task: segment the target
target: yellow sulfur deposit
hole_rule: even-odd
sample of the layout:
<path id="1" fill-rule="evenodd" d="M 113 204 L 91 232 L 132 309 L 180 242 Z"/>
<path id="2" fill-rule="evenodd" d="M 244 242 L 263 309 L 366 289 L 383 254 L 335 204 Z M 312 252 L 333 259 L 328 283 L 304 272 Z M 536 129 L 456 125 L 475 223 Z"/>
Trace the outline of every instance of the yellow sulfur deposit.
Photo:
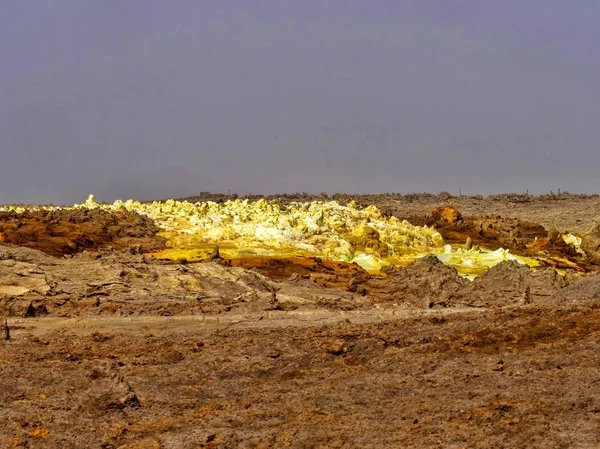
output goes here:
<path id="1" fill-rule="evenodd" d="M 219 204 L 211 202 L 193 203 L 170 200 L 163 203 L 156 202 L 146 204 L 129 200 L 125 202 L 118 201 L 107 206 L 86 203 L 85 207 L 101 207 L 113 210 L 123 208 L 149 216 L 164 230 L 162 234 L 168 239 L 170 248 L 157 256 L 169 258 L 185 257 L 191 260 L 204 258 L 217 244 L 225 257 L 238 257 L 249 255 L 286 257 L 293 256 L 316 256 L 337 261 L 355 262 L 372 270 L 377 270 L 389 260 L 417 254 L 442 250 L 444 242 L 439 233 L 432 228 L 415 226 L 392 217 L 384 217 L 375 206 L 359 209 L 353 204 L 344 206 L 334 201 L 305 203 L 295 203 L 283 206 L 262 199 L 257 201 L 235 200 Z"/>
<path id="2" fill-rule="evenodd" d="M 171 200 L 160 202 L 144 203 L 132 200 L 118 200 L 111 204 L 99 204 L 91 194 L 85 203 L 73 206 L 73 208 L 102 209 L 108 211 L 128 210 L 151 217 L 162 230 L 160 234 L 168 240 L 167 249 L 154 256 L 175 260 L 184 258 L 190 261 L 206 259 L 217 245 L 221 255 L 226 258 L 238 258 L 248 256 L 279 257 L 319 257 L 334 261 L 353 262 L 372 272 L 377 272 L 385 265 L 405 265 L 428 254 L 434 254 L 445 263 L 454 267 L 462 274 L 472 278 L 504 260 L 515 260 L 531 266 L 540 265 L 536 260 L 512 255 L 506 250 L 487 251 L 476 248 L 469 249 L 445 245 L 441 235 L 432 227 L 412 225 L 406 221 L 384 216 L 374 205 L 360 209 L 353 203 L 342 205 L 334 201 L 320 201 L 282 205 L 262 199 L 257 201 L 235 200 L 219 204 L 212 202 L 195 203 Z M 0 210 L 26 210 L 22 208 L 6 207 Z M 51 210 L 60 208 L 49 206 L 38 209 Z M 569 235 L 564 237 L 574 241 L 577 237 Z"/>
<path id="3" fill-rule="evenodd" d="M 443 253 L 437 253 L 436 256 L 447 265 L 454 266 L 460 274 L 472 279 L 477 276 L 482 274 L 490 268 L 505 260 L 513 260 L 531 267 L 537 267 L 541 265 L 537 260 L 512 254 L 506 249 L 500 248 L 494 251 L 482 251 L 478 249 L 472 249 L 454 248 L 450 245 L 445 245 Z"/>
<path id="4" fill-rule="evenodd" d="M 345 206 L 334 201 L 303 203 L 293 203 L 283 206 L 262 199 L 254 202 L 240 199 L 219 204 L 213 202 L 193 203 L 170 200 L 163 202 L 143 203 L 131 200 L 125 202 L 117 201 L 111 205 L 98 205 L 91 195 L 87 202 L 77 207 L 100 208 L 111 210 L 125 209 L 149 216 L 163 229 L 162 235 L 168 239 L 168 249 L 155 255 L 161 258 L 199 260 L 207 258 L 217 244 L 223 257 L 230 258 L 249 256 L 282 257 L 304 256 L 356 263 L 371 272 L 378 272 L 384 264 L 405 265 L 428 254 L 435 254 L 445 263 L 454 267 L 465 276 L 473 277 L 504 260 L 514 260 L 537 267 L 538 261 L 513 255 L 506 250 L 484 251 L 477 249 L 468 250 L 445 245 L 441 236 L 434 228 L 415 226 L 394 217 L 384 217 L 374 205 L 359 210 L 353 202 Z"/>

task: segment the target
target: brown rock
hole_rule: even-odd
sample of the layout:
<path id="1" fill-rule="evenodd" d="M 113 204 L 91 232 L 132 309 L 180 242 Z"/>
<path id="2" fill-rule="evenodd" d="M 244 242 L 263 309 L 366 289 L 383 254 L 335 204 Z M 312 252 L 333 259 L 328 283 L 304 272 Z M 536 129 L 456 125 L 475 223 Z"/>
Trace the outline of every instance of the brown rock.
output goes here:
<path id="1" fill-rule="evenodd" d="M 594 230 L 587 234 L 582 238 L 581 248 L 586 252 L 590 261 L 595 264 L 600 265 L 600 224 Z"/>
<path id="2" fill-rule="evenodd" d="M 368 277 L 362 273 L 352 276 L 352 277 L 348 283 L 347 287 L 347 291 L 352 292 L 356 292 L 359 290 L 358 287 L 364 284 L 368 279 Z"/>
<path id="3" fill-rule="evenodd" d="M 215 246 L 211 254 L 208 259 L 210 261 L 219 261 L 223 259 L 220 254 L 219 247 L 217 246 Z"/>
<path id="4" fill-rule="evenodd" d="M 550 244 L 553 245 L 559 240 L 560 236 L 560 234 L 558 230 L 554 227 L 553 227 L 549 230 L 548 235 L 548 237 L 547 238 Z"/>

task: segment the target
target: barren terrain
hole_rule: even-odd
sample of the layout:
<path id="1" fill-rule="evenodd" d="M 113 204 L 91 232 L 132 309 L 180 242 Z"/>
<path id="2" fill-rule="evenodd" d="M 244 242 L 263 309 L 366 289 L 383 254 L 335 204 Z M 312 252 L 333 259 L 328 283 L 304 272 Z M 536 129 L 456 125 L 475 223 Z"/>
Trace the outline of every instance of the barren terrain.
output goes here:
<path id="1" fill-rule="evenodd" d="M 0 343 L 0 447 L 62 448 L 337 447 L 341 448 L 422 447 L 464 448 L 487 447 L 592 448 L 600 446 L 600 316 L 599 233 L 599 197 L 562 194 L 543 197 L 508 195 L 485 199 L 473 197 L 371 195 L 338 197 L 339 202 L 353 200 L 362 205 L 375 204 L 383 211 L 417 225 L 434 225 L 448 243 L 470 242 L 493 249 L 502 247 L 531 258 L 543 255 L 549 262 L 535 270 L 513 261 L 504 261 L 471 282 L 433 256 L 374 275 L 353 264 L 307 257 L 223 259 L 217 252 L 210 260 L 197 263 L 160 260 L 148 254 L 165 245 L 151 219 L 132 213 L 113 215 L 101 211 L 0 213 L 0 317 L 7 319 Z M 577 252 L 557 236 L 571 232 L 583 237 L 584 254 Z M 193 201 L 223 201 L 229 197 L 204 194 Z M 313 199 L 305 196 L 280 196 L 273 200 L 284 202 Z"/>

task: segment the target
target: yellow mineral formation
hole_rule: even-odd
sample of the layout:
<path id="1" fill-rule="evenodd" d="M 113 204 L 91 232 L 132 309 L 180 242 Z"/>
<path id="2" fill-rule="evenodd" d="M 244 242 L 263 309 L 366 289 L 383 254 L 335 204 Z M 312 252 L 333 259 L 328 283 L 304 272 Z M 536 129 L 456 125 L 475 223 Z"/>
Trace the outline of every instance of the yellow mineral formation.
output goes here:
<path id="1" fill-rule="evenodd" d="M 206 258 L 217 244 L 224 257 L 240 257 L 245 255 L 272 256 L 317 256 L 336 261 L 355 262 L 371 270 L 377 270 L 388 260 L 401 259 L 408 256 L 433 252 L 442 250 L 444 242 L 439 233 L 432 228 L 415 226 L 392 217 L 384 217 L 376 207 L 372 206 L 362 209 L 351 203 L 345 206 L 334 201 L 303 203 L 293 203 L 283 206 L 262 199 L 254 202 L 240 199 L 219 204 L 213 202 L 193 203 L 170 200 L 164 202 L 142 203 L 131 200 L 101 207 L 114 210 L 123 208 L 149 216 L 163 229 L 163 234 L 169 241 L 169 249 L 157 255 L 166 258 L 194 260 Z"/>
<path id="2" fill-rule="evenodd" d="M 308 203 L 293 203 L 284 206 L 262 199 L 255 201 L 237 199 L 219 204 L 213 202 L 193 203 L 170 200 L 163 202 L 143 203 L 131 200 L 99 206 L 108 210 L 125 209 L 149 216 L 163 229 L 161 235 L 168 239 L 168 249 L 156 254 L 159 258 L 197 260 L 208 259 L 216 246 L 224 258 L 237 258 L 247 256 L 278 257 L 319 257 L 334 261 L 353 262 L 372 272 L 376 272 L 388 264 L 405 265 L 428 254 L 434 254 L 466 276 L 473 277 L 504 260 L 514 260 L 533 266 L 539 265 L 535 260 L 512 255 L 506 250 L 487 251 L 476 248 L 467 250 L 445 245 L 441 236 L 433 227 L 412 225 L 406 221 L 391 217 L 384 217 L 374 205 L 360 209 L 353 203 L 342 205 L 334 201 L 316 201 Z M 91 198 L 86 204 L 99 207 Z M 455 219 L 457 214 L 449 214 Z"/>
<path id="3" fill-rule="evenodd" d="M 386 265 L 405 265 L 428 254 L 434 254 L 445 263 L 454 267 L 465 276 L 473 277 L 504 260 L 515 260 L 533 267 L 540 264 L 534 259 L 516 256 L 503 249 L 490 251 L 469 245 L 446 246 L 442 237 L 433 227 L 411 225 L 407 221 L 385 216 L 374 206 L 359 209 L 354 202 L 344 205 L 334 201 L 317 201 L 284 205 L 262 199 L 255 201 L 237 199 L 218 204 L 214 202 L 193 203 L 173 200 L 145 203 L 133 200 L 118 200 L 111 204 L 98 203 L 91 194 L 85 203 L 73 205 L 73 209 L 99 209 L 111 212 L 126 210 L 150 217 L 161 230 L 159 235 L 167 239 L 167 249 L 155 254 L 159 258 L 194 261 L 208 259 L 218 245 L 220 255 L 225 258 L 262 257 L 320 257 L 327 260 L 342 262 L 353 262 L 372 272 L 376 272 Z M 453 206 L 439 209 L 439 218 L 452 222 L 460 219 L 460 215 Z M 578 246 L 581 240 L 571 234 L 563 236 L 564 240 Z M 6 206 L 0 209 L 21 212 L 27 208 Z M 36 208 L 43 210 L 66 209 L 61 207 L 48 206 Z"/>

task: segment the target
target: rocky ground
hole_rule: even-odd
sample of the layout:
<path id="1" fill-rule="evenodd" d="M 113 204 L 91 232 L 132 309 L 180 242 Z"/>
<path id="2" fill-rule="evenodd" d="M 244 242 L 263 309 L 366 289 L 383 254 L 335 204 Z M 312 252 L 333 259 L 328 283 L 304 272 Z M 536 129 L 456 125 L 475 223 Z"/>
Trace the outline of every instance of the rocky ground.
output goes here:
<path id="1" fill-rule="evenodd" d="M 0 350 L 0 447 L 64 448 L 331 447 L 350 448 L 379 447 L 491 447 L 590 448 L 600 446 L 600 387 L 598 343 L 600 339 L 600 277 L 597 273 L 596 221 L 600 221 L 597 197 L 557 197 L 502 196 L 488 199 L 382 195 L 346 198 L 376 204 L 389 214 L 436 226 L 448 241 L 503 246 L 526 255 L 544 254 L 567 259 L 578 266 L 559 276 L 551 266 L 536 270 L 506 261 L 471 283 L 431 256 L 374 277 L 355 265 L 327 262 L 316 258 L 215 260 L 192 264 L 157 260 L 146 253 L 163 245 L 152 222 L 133 213 L 117 217 L 105 213 L 0 214 L 0 317 L 6 317 Z M 574 254 L 555 236 L 569 231 L 585 235 L 589 256 Z M 282 202 L 306 197 L 279 197 Z"/>

